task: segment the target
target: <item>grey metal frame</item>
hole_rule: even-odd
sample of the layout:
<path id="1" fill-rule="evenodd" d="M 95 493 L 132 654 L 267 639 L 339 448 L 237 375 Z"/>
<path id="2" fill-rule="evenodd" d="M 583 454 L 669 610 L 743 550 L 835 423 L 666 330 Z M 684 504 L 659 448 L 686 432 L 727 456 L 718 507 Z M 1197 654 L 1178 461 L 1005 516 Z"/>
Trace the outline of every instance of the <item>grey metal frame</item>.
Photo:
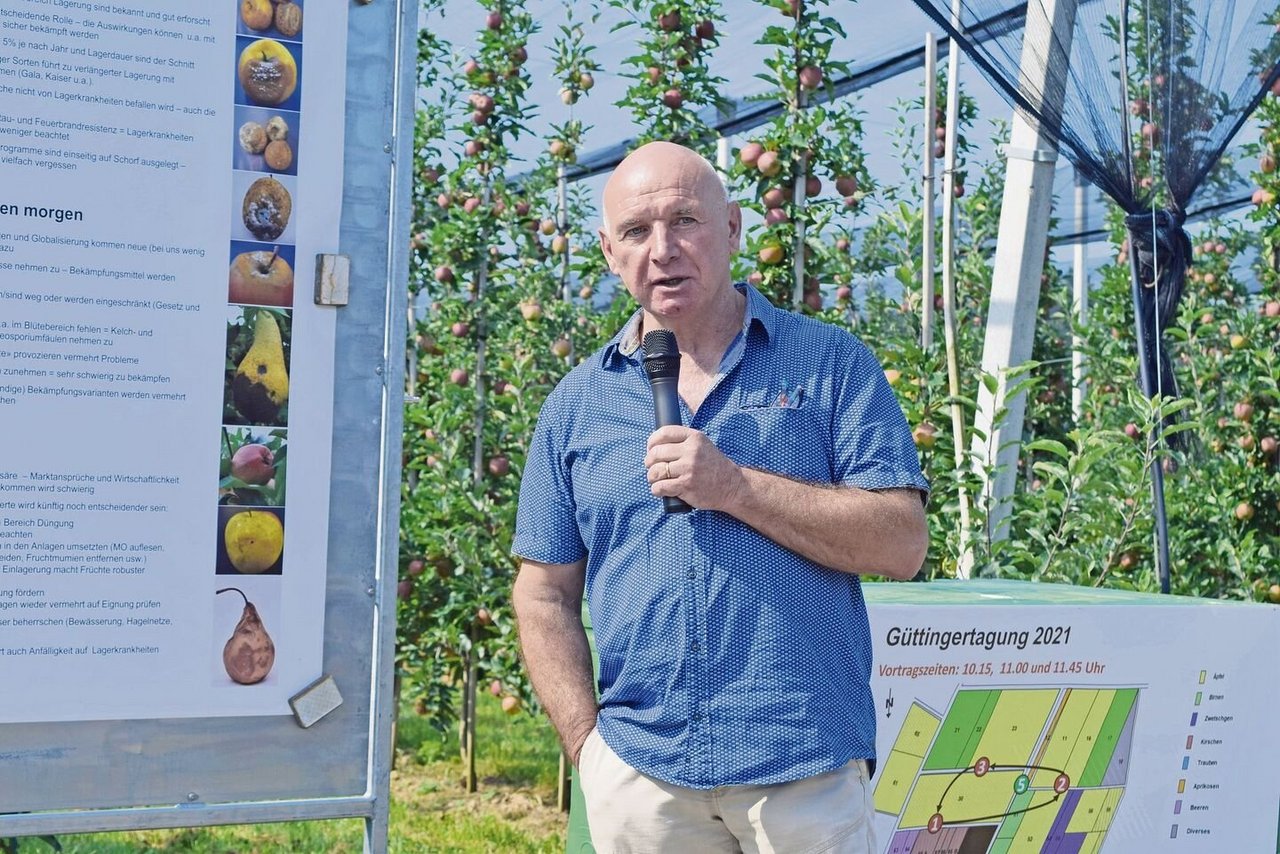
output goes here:
<path id="1" fill-rule="evenodd" d="M 403 422 L 403 325 L 406 312 L 416 67 L 417 5 L 409 0 L 350 1 L 346 71 L 344 187 L 338 252 L 351 258 L 350 303 L 337 311 L 334 430 L 323 670 L 333 676 L 346 702 L 306 730 L 288 716 L 0 724 L 0 837 L 356 817 L 365 818 L 365 851 L 386 852 L 388 841 L 393 694 L 401 434 Z"/>

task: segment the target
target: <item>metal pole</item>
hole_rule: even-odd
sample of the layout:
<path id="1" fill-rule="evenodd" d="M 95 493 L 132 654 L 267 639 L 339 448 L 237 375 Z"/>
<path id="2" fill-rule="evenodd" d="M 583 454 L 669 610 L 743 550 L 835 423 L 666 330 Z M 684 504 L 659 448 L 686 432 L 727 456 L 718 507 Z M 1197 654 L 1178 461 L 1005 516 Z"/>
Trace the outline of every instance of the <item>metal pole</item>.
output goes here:
<path id="1" fill-rule="evenodd" d="M 973 444 L 978 476 L 983 480 L 987 538 L 992 542 L 1007 537 L 1010 501 L 1017 479 L 1025 409 L 1025 394 L 1007 395 L 1009 371 L 1031 358 L 1052 200 L 1053 181 L 1057 154 L 1052 142 L 1016 110 L 1011 123 L 1010 144 L 1004 148 L 1007 162 L 981 370 L 998 381 L 994 393 L 984 383 L 979 387 Z M 1061 79 L 1052 89 L 1049 69 L 1067 63 L 1078 0 L 1042 0 L 1028 5 L 1020 73 L 1031 85 L 1045 90 L 1046 112 L 1052 114 L 1065 96 Z"/>
<path id="2" fill-rule="evenodd" d="M 1083 409 L 1087 386 L 1087 358 L 1084 351 L 1085 342 L 1077 329 L 1072 336 L 1072 420 L 1078 425 L 1083 417 Z M 1088 297 L 1089 288 L 1085 254 L 1086 243 L 1082 240 L 1076 243 L 1073 252 L 1073 300 L 1078 328 L 1082 329 L 1087 322 L 1089 314 Z M 1077 235 L 1084 232 L 1087 222 L 1087 183 L 1082 173 L 1076 168 L 1074 193 L 1075 209 L 1075 228 Z"/>
<path id="3" fill-rule="evenodd" d="M 1134 235 L 1130 232 L 1129 237 L 1131 268 L 1131 296 L 1134 309 L 1138 362 L 1142 389 L 1148 400 L 1157 399 L 1157 378 L 1152 376 L 1146 352 L 1147 330 L 1147 319 L 1142 309 L 1140 272 L 1137 247 Z M 1167 519 L 1163 481 L 1163 459 L 1152 458 L 1151 472 L 1157 546 L 1157 569 L 1161 592 L 1167 595 L 1170 591 L 1170 566 Z M 1161 419 L 1156 419 L 1149 438 L 1152 448 L 1159 449 L 1163 443 Z M 1159 335 L 1159 329 L 1152 329 L 1152 339 Z M 1151 322 L 1158 323 L 1154 315 Z"/>
<path id="4" fill-rule="evenodd" d="M 959 375 L 954 231 L 955 227 L 955 179 L 956 141 L 960 100 L 958 82 L 960 52 L 953 40 L 948 51 L 946 134 L 944 144 L 942 227 L 942 266 L 944 343 L 946 352 L 954 458 L 957 471 L 962 473 L 966 467 L 966 424 L 962 403 L 962 389 Z M 958 485 L 960 553 L 956 569 L 957 578 L 966 579 L 971 576 L 974 560 L 970 539 L 972 528 L 971 498 L 962 481 Z M 952 24 L 958 31 L 961 26 L 958 2 L 952 2 Z"/>
<path id="5" fill-rule="evenodd" d="M 567 239 L 568 228 L 567 183 L 565 165 L 561 162 L 557 167 L 557 233 Z M 562 300 L 569 303 L 573 298 L 570 279 L 570 258 L 571 254 L 567 245 L 561 263 L 561 284 Z"/>
<path id="6" fill-rule="evenodd" d="M 935 159 L 934 150 L 938 141 L 936 135 L 937 106 L 936 102 L 937 46 L 935 33 L 928 31 L 925 35 L 925 74 L 922 203 L 921 316 L 920 338 L 922 350 L 926 353 L 932 348 L 933 307 L 935 255 Z"/>

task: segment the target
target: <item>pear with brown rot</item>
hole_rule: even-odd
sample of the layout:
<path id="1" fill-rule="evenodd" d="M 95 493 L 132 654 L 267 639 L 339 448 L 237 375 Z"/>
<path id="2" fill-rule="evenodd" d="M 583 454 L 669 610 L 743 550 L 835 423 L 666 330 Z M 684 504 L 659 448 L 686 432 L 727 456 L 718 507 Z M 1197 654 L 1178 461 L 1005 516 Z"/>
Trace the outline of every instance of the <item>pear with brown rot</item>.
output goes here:
<path id="1" fill-rule="evenodd" d="M 231 592 L 239 593 L 244 601 L 244 609 L 232 635 L 227 641 L 223 650 L 223 662 L 227 673 L 233 681 L 245 685 L 256 684 L 266 678 L 273 666 L 275 655 L 274 644 L 263 623 L 256 608 L 239 588 L 229 587 L 216 590 L 216 594 Z"/>

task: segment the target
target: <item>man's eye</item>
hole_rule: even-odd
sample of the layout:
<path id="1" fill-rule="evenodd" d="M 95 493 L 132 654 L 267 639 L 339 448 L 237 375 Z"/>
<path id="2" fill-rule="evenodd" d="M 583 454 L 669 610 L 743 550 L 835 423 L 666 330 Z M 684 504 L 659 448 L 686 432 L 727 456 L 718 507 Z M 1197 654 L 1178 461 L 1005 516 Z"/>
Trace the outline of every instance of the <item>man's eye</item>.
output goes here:
<path id="1" fill-rule="evenodd" d="M 644 231 L 643 227 L 638 226 L 627 229 L 624 233 L 624 238 L 634 238 L 640 236 Z"/>
<path id="2" fill-rule="evenodd" d="M 682 216 L 677 218 L 676 223 L 682 225 L 692 224 L 692 223 L 696 222 L 695 218 L 691 216 Z"/>

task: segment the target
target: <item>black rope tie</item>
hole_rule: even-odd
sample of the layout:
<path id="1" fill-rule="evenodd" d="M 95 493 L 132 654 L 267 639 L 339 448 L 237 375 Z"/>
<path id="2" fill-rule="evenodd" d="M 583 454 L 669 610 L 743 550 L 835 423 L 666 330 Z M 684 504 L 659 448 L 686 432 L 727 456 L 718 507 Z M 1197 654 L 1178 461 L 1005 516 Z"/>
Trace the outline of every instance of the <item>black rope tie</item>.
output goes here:
<path id="1" fill-rule="evenodd" d="M 1142 372 L 1147 386 L 1142 389 L 1148 398 L 1177 396 L 1177 384 L 1168 347 L 1163 343 L 1163 332 L 1175 322 L 1192 254 L 1191 242 L 1183 227 L 1184 215 L 1181 211 L 1158 210 L 1128 214 L 1125 219 L 1131 250 L 1134 254 L 1136 274 L 1139 282 L 1137 311 L 1141 312 L 1143 336 L 1139 355 L 1144 361 L 1146 370 Z"/>

